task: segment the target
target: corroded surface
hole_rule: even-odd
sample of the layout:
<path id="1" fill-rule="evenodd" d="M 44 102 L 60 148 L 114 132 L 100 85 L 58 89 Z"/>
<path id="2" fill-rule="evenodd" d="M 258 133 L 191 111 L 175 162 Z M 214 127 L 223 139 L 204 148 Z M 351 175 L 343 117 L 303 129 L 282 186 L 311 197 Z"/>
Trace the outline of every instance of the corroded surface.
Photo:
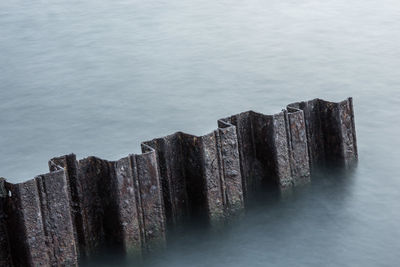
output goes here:
<path id="1" fill-rule="evenodd" d="M 339 107 L 338 103 L 327 102 L 322 100 L 319 100 L 320 107 L 319 112 L 322 130 L 321 137 L 323 141 L 324 145 L 324 165 L 333 164 L 342 164 L 343 157 L 343 153 L 342 138 L 340 121 L 339 112 Z"/>
<path id="2" fill-rule="evenodd" d="M 11 258 L 9 244 L 8 239 L 8 235 L 6 217 L 7 219 L 6 210 L 6 198 L 8 197 L 8 193 L 5 187 L 5 180 L 4 178 L 0 178 L 0 266 L 12 266 L 12 260 Z"/>
<path id="3" fill-rule="evenodd" d="M 303 111 L 298 109 L 293 109 L 288 108 L 286 120 L 287 126 L 288 140 L 290 157 L 290 161 L 292 180 L 294 184 L 301 184 L 306 183 L 310 181 L 310 169 L 308 152 L 307 139 L 306 129 Z"/>
<path id="4" fill-rule="evenodd" d="M 73 235 L 73 228 L 69 210 L 70 209 L 65 176 L 63 171 L 58 171 L 53 173 L 39 176 L 31 180 L 24 183 L 14 185 L 10 184 L 6 185 L 11 195 L 8 197 L 7 210 L 8 216 L 7 220 L 8 236 L 14 266 L 56 266 L 58 265 L 71 266 L 77 265 L 77 257 L 75 243 Z"/>
<path id="5" fill-rule="evenodd" d="M 85 241 L 83 231 L 83 221 L 81 208 L 80 203 L 80 195 L 82 195 L 78 180 L 78 166 L 75 154 L 70 154 L 59 157 L 51 159 L 48 163 L 50 171 L 53 172 L 59 170 L 64 170 L 66 178 L 67 184 L 67 190 L 69 194 L 70 208 L 71 217 L 73 222 L 74 239 L 77 246 L 77 251 L 78 257 L 82 251 L 85 256 Z"/>
<path id="6" fill-rule="evenodd" d="M 235 127 L 231 125 L 225 125 L 225 127 L 203 136 L 199 137 L 179 132 L 169 136 L 148 141 L 143 144 L 153 148 L 157 153 L 158 161 L 160 168 L 160 175 L 163 187 L 163 196 L 167 219 L 170 224 L 174 224 L 189 216 L 198 218 L 207 217 L 209 223 L 223 220 L 228 215 L 243 208 L 243 201 L 242 180 L 240 172 L 240 165 Z"/>
<path id="7" fill-rule="evenodd" d="M 208 204 L 207 208 L 211 218 L 219 218 L 224 216 L 224 204 L 226 201 L 222 191 L 224 184 L 221 178 L 220 165 L 221 163 L 219 154 L 219 150 L 216 144 L 218 138 L 214 132 L 209 134 L 202 137 L 202 141 L 204 162 L 204 175 L 206 183 L 206 191 Z"/>
<path id="8" fill-rule="evenodd" d="M 288 108 L 295 108 L 303 110 L 306 125 L 307 135 L 307 143 L 309 152 L 310 164 L 311 168 L 323 166 L 329 166 L 350 167 L 357 161 L 358 157 L 356 139 L 356 135 L 354 123 L 354 115 L 352 98 L 350 98 L 338 103 L 330 102 L 320 99 L 316 99 L 305 102 L 299 102 L 288 105 Z"/>
<path id="9" fill-rule="evenodd" d="M 287 187 L 292 185 L 291 167 L 290 165 L 289 150 L 287 136 L 286 128 L 285 117 L 283 112 L 273 115 L 273 141 L 274 147 L 273 154 L 275 159 L 276 169 L 276 177 L 281 188 Z"/>
<path id="10" fill-rule="evenodd" d="M 291 104 L 282 112 L 272 115 L 266 115 L 250 111 L 238 114 L 218 121 L 218 129 L 203 136 L 196 136 L 180 132 L 142 143 L 142 154 L 128 156 L 117 161 L 109 161 L 94 157 L 90 157 L 77 161 L 74 153 L 49 160 L 50 172 L 21 184 L 10 184 L 0 177 L 0 266 L 77 266 L 77 260 L 96 255 L 109 248 L 130 256 L 140 256 L 152 250 L 165 247 L 167 223 L 172 226 L 188 217 L 205 220 L 211 225 L 216 225 L 244 209 L 244 199 L 265 184 L 273 184 L 281 189 L 310 182 L 310 169 L 325 166 L 351 167 L 358 159 L 352 98 L 338 103 L 330 102 L 319 99 Z"/>
<path id="11" fill-rule="evenodd" d="M 95 157 L 89 157 L 78 161 L 78 188 L 81 214 L 83 223 L 83 240 L 85 240 L 83 253 L 88 256 L 94 254 L 99 250 L 108 246 L 115 245 L 117 241 L 115 235 L 119 235 L 119 229 L 113 228 L 113 219 L 117 217 L 115 208 L 111 210 L 114 204 L 110 198 L 112 187 L 110 183 L 113 175 L 112 165 L 108 162 Z"/>
<path id="12" fill-rule="evenodd" d="M 273 115 L 265 115 L 251 111 L 239 114 L 220 120 L 225 122 L 230 123 L 236 126 L 242 177 L 245 194 L 256 191 L 263 181 L 273 181 L 282 188 L 291 186 L 292 180 L 290 165 L 290 160 L 288 142 L 286 128 L 285 116 L 284 112 Z"/>
<path id="13" fill-rule="evenodd" d="M 39 195 L 36 181 L 33 179 L 23 183 L 7 186 L 12 196 L 8 198 L 7 209 L 8 216 L 7 221 L 7 226 L 9 235 L 10 247 L 13 258 L 14 265 L 19 266 L 26 266 L 49 265 L 50 261 L 48 250 L 50 249 L 46 244 L 46 236 L 44 230 Z"/>
<path id="14" fill-rule="evenodd" d="M 67 188 L 67 182 L 65 178 L 64 171 L 61 170 L 36 177 L 35 179 L 38 187 L 38 191 L 41 204 L 41 211 L 43 223 L 43 226 L 46 238 L 46 244 L 49 248 L 48 252 L 50 261 L 49 265 L 55 266 L 59 265 L 72 266 L 77 264 L 77 254 L 73 231 L 73 223 L 69 212 L 70 206 Z"/>
<path id="15" fill-rule="evenodd" d="M 163 196 L 165 211 L 166 209 L 166 217 L 169 223 L 173 223 L 188 214 L 188 198 L 186 190 L 186 181 L 184 173 L 185 170 L 183 166 L 184 162 L 182 160 L 181 133 L 175 133 L 175 134 L 162 138 L 151 140 L 153 141 L 144 142 L 144 145 L 151 147 L 156 151 L 159 165 Z"/>
<path id="16" fill-rule="evenodd" d="M 271 115 L 266 115 L 254 112 L 251 112 L 251 120 L 253 135 L 254 150 L 253 152 L 256 159 L 254 162 L 258 170 L 255 175 L 265 181 L 271 181 L 279 185 L 279 181 L 278 172 L 279 168 L 277 162 L 278 157 L 275 153 L 276 151 L 274 123 L 274 117 Z M 256 186 L 252 186 L 252 191 L 257 190 L 260 184 L 260 181 L 258 181 Z M 251 180 L 255 180 L 251 178 Z"/>
<path id="17" fill-rule="evenodd" d="M 202 143 L 203 178 L 206 185 L 206 191 L 208 212 L 208 216 L 211 222 L 218 222 L 243 209 L 244 205 L 243 198 L 242 179 L 240 169 L 239 153 L 235 128 L 230 125 L 225 125 L 226 128 L 221 128 L 207 135 L 201 137 Z"/>
<path id="18" fill-rule="evenodd" d="M 347 167 L 351 167 L 353 163 L 357 161 L 358 156 L 356 136 L 355 127 L 353 106 L 352 97 L 346 100 L 339 103 L 339 115 L 342 138 L 342 143 L 343 157 L 344 165 Z"/>
<path id="19" fill-rule="evenodd" d="M 221 176 L 221 180 L 223 185 L 222 190 L 222 194 L 224 194 L 225 206 L 225 210 L 224 210 L 227 215 L 233 214 L 243 209 L 244 206 L 243 197 L 242 178 L 240 172 L 240 166 L 239 155 L 236 131 L 235 127 L 224 127 L 226 128 L 221 128 L 215 133 L 218 135 L 219 139 L 217 143 L 218 148 L 220 151 L 220 162 L 222 171 Z"/>
<path id="20" fill-rule="evenodd" d="M 141 256 L 141 250 L 143 238 L 143 215 L 139 193 L 139 186 L 136 174 L 136 168 L 133 164 L 131 155 L 115 162 L 116 180 L 118 191 L 117 189 L 116 200 L 118 207 L 118 219 L 121 224 L 122 244 L 123 248 L 127 253 Z"/>
<path id="21" fill-rule="evenodd" d="M 288 105 L 288 109 L 295 108 L 303 110 L 304 114 L 306 129 L 307 136 L 308 156 L 309 154 L 310 167 L 321 165 L 324 163 L 325 152 L 324 145 L 324 141 L 322 137 L 322 131 L 321 122 L 319 114 L 319 109 L 320 105 L 318 99 L 314 99 L 306 102 L 301 102 L 295 103 Z"/>
<path id="22" fill-rule="evenodd" d="M 90 157 L 79 161 L 75 161 L 75 154 L 52 159 L 49 163 L 50 170 L 65 168 L 69 182 L 69 188 L 71 203 L 74 208 L 73 215 L 75 223 L 75 240 L 79 244 L 81 257 L 89 257 L 106 248 L 110 248 L 131 255 L 141 256 L 143 248 L 150 249 L 152 243 L 162 244 L 164 239 L 165 223 L 158 168 L 154 151 L 140 155 L 132 155 L 114 162 L 107 161 L 94 157 Z"/>
<path id="23" fill-rule="evenodd" d="M 237 135 L 238 148 L 240 160 L 240 167 L 242 179 L 242 186 L 244 195 L 246 198 L 247 193 L 256 190 L 260 186 L 262 181 L 265 177 L 264 172 L 264 166 L 270 162 L 260 162 L 256 154 L 256 144 L 254 141 L 253 116 L 254 112 L 248 111 L 226 118 L 219 120 L 219 123 L 223 122 L 231 124 L 235 126 Z M 265 136 L 264 138 L 265 140 L 269 137 Z"/>
<path id="24" fill-rule="evenodd" d="M 137 179 L 139 187 L 139 193 L 141 206 L 143 217 L 143 229 L 145 242 L 142 242 L 142 246 L 146 247 L 146 251 L 165 246 L 165 217 L 159 173 L 157 166 L 156 155 L 153 151 L 142 154 L 142 155 L 134 155 L 137 171 Z"/>

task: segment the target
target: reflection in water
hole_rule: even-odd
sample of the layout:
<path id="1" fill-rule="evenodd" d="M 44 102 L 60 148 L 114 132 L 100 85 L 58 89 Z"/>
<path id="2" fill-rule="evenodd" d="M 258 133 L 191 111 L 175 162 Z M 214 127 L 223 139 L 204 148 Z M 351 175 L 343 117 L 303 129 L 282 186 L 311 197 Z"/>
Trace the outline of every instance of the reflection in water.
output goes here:
<path id="1" fill-rule="evenodd" d="M 193 219 L 168 231 L 168 245 L 165 250 L 151 252 L 141 259 L 133 258 L 125 258 L 121 255 L 115 254 L 109 252 L 89 262 L 83 262 L 83 266 L 203 266 L 207 264 L 213 266 L 228 264 L 234 266 L 242 266 L 249 263 L 253 266 L 264 266 L 284 251 L 295 257 L 303 258 L 302 253 L 309 254 L 308 242 L 317 242 L 329 249 L 334 249 L 338 246 L 337 235 L 333 233 L 325 232 L 324 228 L 339 227 L 341 232 L 350 226 L 343 223 L 343 219 L 351 224 L 352 217 L 346 210 L 347 202 L 351 200 L 353 181 L 356 169 L 346 171 L 336 170 L 319 170 L 314 173 L 312 183 L 297 187 L 291 190 L 281 191 L 271 183 L 266 184 L 251 196 L 247 203 L 245 214 L 240 215 L 220 227 L 211 227 L 205 224 L 203 220 Z M 288 264 L 295 264 L 301 259 L 291 260 L 286 259 Z M 222 255 L 227 261 L 223 263 L 219 262 Z M 252 259 L 254 254 L 258 255 L 259 259 Z M 311 237 L 307 235 L 313 233 Z"/>

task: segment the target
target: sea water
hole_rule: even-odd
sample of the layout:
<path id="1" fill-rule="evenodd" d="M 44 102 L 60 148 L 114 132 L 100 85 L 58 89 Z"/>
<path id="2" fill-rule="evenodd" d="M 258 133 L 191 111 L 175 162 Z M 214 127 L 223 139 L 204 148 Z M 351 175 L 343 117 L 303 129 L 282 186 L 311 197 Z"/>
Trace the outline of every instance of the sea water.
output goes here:
<path id="1" fill-rule="evenodd" d="M 47 159 L 73 152 L 80 158 L 93 155 L 114 161 L 131 153 L 140 153 L 140 142 L 179 131 L 202 135 L 215 129 L 217 119 L 251 109 L 268 114 L 279 112 L 288 103 L 320 97 L 334 102 L 353 96 L 360 163 L 351 173 L 333 173 L 326 171 L 314 176 L 311 184 L 298 188 L 290 195 L 282 197 L 267 193 L 250 206 L 245 215 L 216 232 L 196 226 L 173 237 L 165 251 L 150 256 L 141 263 L 110 258 L 103 265 L 184 266 L 400 266 L 400 187 L 399 156 L 400 66 L 400 5 L 399 1 L 341 0 L 324 1 L 310 0 L 251 0 L 245 1 L 223 0 L 164 0 L 160 1 L 118 0 L 61 0 L 43 1 L 1 0 L 0 8 L 0 175 L 12 182 L 21 182 L 47 171 Z"/>

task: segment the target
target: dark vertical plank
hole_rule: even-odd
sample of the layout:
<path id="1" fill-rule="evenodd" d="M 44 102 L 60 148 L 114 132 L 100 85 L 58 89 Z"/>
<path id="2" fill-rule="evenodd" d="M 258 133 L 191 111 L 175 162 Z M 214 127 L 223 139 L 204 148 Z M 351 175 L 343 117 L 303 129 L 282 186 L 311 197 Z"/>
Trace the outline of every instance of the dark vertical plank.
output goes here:
<path id="1" fill-rule="evenodd" d="M 343 159 L 345 167 L 350 167 L 357 161 L 358 157 L 357 145 L 355 128 L 353 107 L 352 98 L 347 98 L 349 99 L 343 101 L 339 103 L 339 112 L 342 140 Z"/>
<path id="2" fill-rule="evenodd" d="M 320 104 L 319 112 L 322 134 L 323 138 L 325 155 L 324 158 L 324 166 L 337 166 L 341 167 L 344 165 L 343 152 L 343 139 L 341 131 L 341 122 L 339 112 L 339 104 L 322 100 L 319 100 L 319 106 Z"/>
<path id="3" fill-rule="evenodd" d="M 6 182 L 4 178 L 0 178 L 0 266 L 6 266 L 4 267 L 12 266 L 12 261 L 10 251 L 8 233 L 7 228 L 7 224 L 6 220 L 7 216 L 6 211 L 6 203 L 8 195 L 8 190 L 6 189 L 5 182 Z"/>
<path id="4" fill-rule="evenodd" d="M 286 187 L 291 185 L 291 178 L 289 156 L 287 135 L 286 130 L 285 117 L 283 112 L 275 115 L 265 115 L 257 113 L 253 113 L 253 124 L 254 140 L 257 159 L 263 167 L 263 173 L 260 174 L 264 181 L 273 181 L 280 187 Z"/>
<path id="5" fill-rule="evenodd" d="M 220 128 L 215 132 L 218 136 L 217 145 L 220 151 L 220 166 L 223 179 L 222 180 L 223 184 L 222 188 L 224 197 L 225 211 L 227 215 L 235 214 L 244 208 L 242 180 L 240 169 L 240 161 L 237 136 L 235 126 L 228 126 L 230 127 Z"/>
<path id="6" fill-rule="evenodd" d="M 122 251 L 123 243 L 122 245 L 121 228 L 118 219 L 118 206 L 116 202 L 116 195 L 115 172 L 113 163 L 94 157 L 89 157 L 78 162 L 78 183 L 80 204 L 83 222 L 83 231 L 85 243 L 85 254 L 89 256 L 96 254 L 104 248 L 111 248 L 117 251 Z"/>
<path id="7" fill-rule="evenodd" d="M 143 229 L 145 241 L 144 247 L 148 250 L 164 247 L 165 241 L 165 218 L 159 171 L 157 164 L 156 155 L 154 151 L 134 156 L 134 161 L 137 168 L 137 177 L 139 188 L 143 218 Z"/>
<path id="8" fill-rule="evenodd" d="M 243 184 L 244 195 L 246 196 L 246 191 L 252 192 L 258 190 L 262 183 L 272 181 L 281 187 L 287 187 L 292 185 L 289 152 L 288 139 L 286 130 L 285 115 L 283 112 L 273 115 L 265 115 L 251 111 L 232 116 L 227 119 L 222 119 L 221 122 L 227 122 L 236 126 L 236 130 L 238 143 L 238 148 L 240 159 L 240 166 Z"/>
<path id="9" fill-rule="evenodd" d="M 83 221 L 82 212 L 80 204 L 81 201 L 80 196 L 82 196 L 81 187 L 79 186 L 78 173 L 78 167 L 75 154 L 70 154 L 59 157 L 53 158 L 48 162 L 50 172 L 59 171 L 57 170 L 64 169 L 67 183 L 67 190 L 69 194 L 70 207 L 71 217 L 73 222 L 74 236 L 75 242 L 77 246 L 77 253 L 79 257 L 86 254 L 85 244 L 86 244 L 83 225 Z"/>
<path id="10" fill-rule="evenodd" d="M 275 161 L 276 171 L 276 178 L 280 187 L 283 188 L 289 187 L 292 185 L 292 181 L 290 164 L 288 143 L 286 129 L 285 116 L 283 112 L 273 115 L 273 142 L 274 148 L 273 152 Z"/>
<path id="11" fill-rule="evenodd" d="M 50 265 L 55 266 L 77 266 L 77 257 L 75 241 L 74 237 L 73 224 L 70 212 L 70 208 L 69 195 L 67 191 L 67 183 L 65 177 L 64 170 L 60 170 L 58 171 L 42 175 L 35 178 L 39 191 L 39 196 L 41 204 L 41 211 L 44 231 L 46 238 L 46 244 L 48 248 L 49 257 L 50 261 Z"/>
<path id="12" fill-rule="evenodd" d="M 244 196 L 258 189 L 262 182 L 268 174 L 266 175 L 264 170 L 265 162 L 260 162 L 257 155 L 257 145 L 255 137 L 254 121 L 255 113 L 250 111 L 231 116 L 231 117 L 219 120 L 220 127 L 222 122 L 228 123 L 233 125 L 236 127 L 236 131 L 240 161 L 240 168 L 241 172 Z"/>
<path id="13" fill-rule="evenodd" d="M 203 172 L 205 183 L 205 188 L 207 200 L 207 210 L 211 225 L 220 222 L 224 217 L 224 206 L 226 201 L 224 194 L 224 184 L 222 175 L 220 167 L 219 149 L 217 146 L 217 137 L 215 132 L 202 136 L 201 138 L 203 150 Z"/>
<path id="14" fill-rule="evenodd" d="M 305 102 L 299 102 L 288 105 L 288 108 L 297 108 L 303 110 L 307 133 L 307 140 L 309 151 L 310 165 L 311 169 L 318 167 L 330 166 L 343 167 L 348 166 L 357 161 L 357 151 L 356 136 L 354 122 L 354 113 L 352 103 L 352 99 L 350 98 L 339 103 L 326 101 L 321 99 L 316 99 Z"/>
<path id="15" fill-rule="evenodd" d="M 321 125 L 319 106 L 319 99 L 315 99 L 310 101 L 293 103 L 288 105 L 288 108 L 296 108 L 304 111 L 304 115 L 306 128 L 308 149 L 311 170 L 317 166 L 322 166 L 325 162 L 325 152 L 323 135 Z"/>
<path id="16" fill-rule="evenodd" d="M 122 241 L 125 252 L 132 256 L 141 256 L 143 233 L 143 215 L 142 213 L 140 199 L 137 182 L 134 176 L 136 169 L 132 167 L 131 156 L 115 161 L 116 181 L 117 185 L 116 200 L 118 204 L 119 216 L 119 221 L 122 233 Z"/>
<path id="17" fill-rule="evenodd" d="M 36 180 L 33 179 L 26 182 L 18 184 L 8 184 L 8 188 L 12 196 L 8 198 L 7 209 L 7 225 L 9 236 L 10 247 L 14 265 L 17 266 L 49 266 L 51 262 L 49 256 L 49 248 L 46 243 L 46 238 L 43 225 L 43 221 L 39 196 Z"/>
<path id="18" fill-rule="evenodd" d="M 189 212 L 189 202 L 186 188 L 185 169 L 185 160 L 182 156 L 182 133 L 178 133 L 142 143 L 152 148 L 156 151 L 160 170 L 160 174 L 163 190 L 164 203 L 166 211 L 167 222 L 172 225 L 188 216 Z"/>
<path id="19" fill-rule="evenodd" d="M 200 138 L 192 135 L 186 134 L 181 135 L 182 144 L 182 156 L 181 160 L 183 163 L 184 169 L 184 173 L 186 184 L 186 189 L 188 198 L 189 214 L 192 218 L 197 218 L 197 220 L 205 219 L 205 215 L 207 211 L 206 186 L 204 175 L 204 170 L 203 168 L 204 164 L 202 155 L 203 151 L 202 143 Z"/>
<path id="20" fill-rule="evenodd" d="M 306 129 L 303 111 L 298 109 L 288 108 L 287 119 L 287 128 L 289 133 L 290 158 L 291 166 L 292 178 L 294 185 L 306 183 L 310 181 L 310 166 L 308 153 L 307 138 Z"/>

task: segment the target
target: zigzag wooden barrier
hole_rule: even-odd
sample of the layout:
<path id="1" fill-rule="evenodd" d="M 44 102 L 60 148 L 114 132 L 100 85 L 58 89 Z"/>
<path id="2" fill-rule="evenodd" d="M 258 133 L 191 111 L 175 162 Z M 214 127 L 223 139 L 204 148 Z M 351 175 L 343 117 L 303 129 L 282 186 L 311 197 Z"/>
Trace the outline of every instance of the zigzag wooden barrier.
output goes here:
<path id="1" fill-rule="evenodd" d="M 77 160 L 74 154 L 51 159 L 49 163 L 50 172 L 23 183 L 11 184 L 0 178 L 0 266 L 78 266 L 78 259 L 90 258 L 104 249 L 111 248 L 129 255 L 140 255 L 156 248 L 165 246 L 167 225 L 172 226 L 191 216 L 204 216 L 210 224 L 216 224 L 243 210 L 247 197 L 257 190 L 264 181 L 272 182 L 282 189 L 309 182 L 312 171 L 321 166 L 335 165 L 346 169 L 358 160 L 352 98 L 337 103 L 329 102 L 320 99 L 290 104 L 282 112 L 272 115 L 265 115 L 251 111 L 218 120 L 218 129 L 204 136 L 195 136 L 179 132 L 171 135 L 142 143 L 142 154 L 129 156 L 116 161 L 108 161 L 93 157 Z"/>

